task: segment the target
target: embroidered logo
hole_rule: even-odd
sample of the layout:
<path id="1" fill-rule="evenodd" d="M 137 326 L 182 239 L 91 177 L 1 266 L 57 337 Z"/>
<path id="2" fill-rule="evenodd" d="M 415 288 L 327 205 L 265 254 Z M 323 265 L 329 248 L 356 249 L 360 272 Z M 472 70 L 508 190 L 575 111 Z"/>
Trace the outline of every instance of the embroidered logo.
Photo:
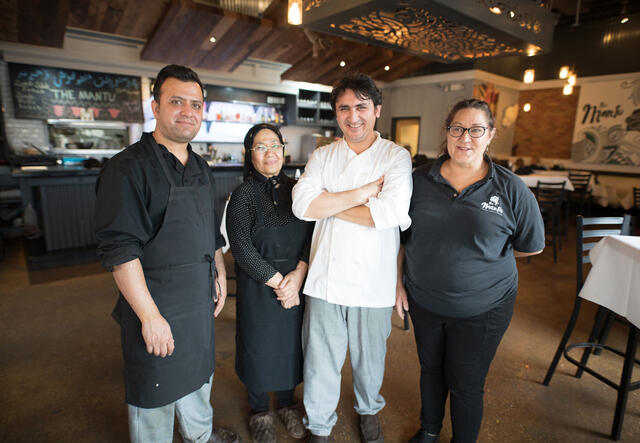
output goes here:
<path id="1" fill-rule="evenodd" d="M 496 195 L 494 195 L 490 197 L 489 202 L 482 202 L 481 204 L 481 208 L 486 211 L 493 212 L 499 215 L 503 215 L 503 210 L 500 205 L 500 198 Z"/>

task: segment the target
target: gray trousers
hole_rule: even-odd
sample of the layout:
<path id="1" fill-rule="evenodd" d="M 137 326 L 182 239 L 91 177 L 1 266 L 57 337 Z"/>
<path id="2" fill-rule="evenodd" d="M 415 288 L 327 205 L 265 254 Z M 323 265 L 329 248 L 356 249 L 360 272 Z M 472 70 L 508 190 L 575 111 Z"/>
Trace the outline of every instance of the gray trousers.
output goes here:
<path id="1" fill-rule="evenodd" d="M 340 398 L 341 371 L 349 348 L 356 402 L 355 409 L 359 415 L 374 415 L 384 407 L 385 401 L 379 392 L 383 381 L 385 365 L 386 342 L 391 330 L 391 319 L 392 307 L 378 308 L 350 307 L 334 304 L 312 297 L 307 297 L 302 334 L 304 357 L 304 404 L 306 412 L 305 425 L 314 435 L 329 436 L 337 420 L 336 408 Z"/>
<path id="2" fill-rule="evenodd" d="M 208 441 L 212 431 L 213 410 L 210 402 L 210 398 L 213 374 L 209 380 L 210 381 L 197 390 L 167 405 L 156 408 L 142 408 L 128 404 L 129 432 L 132 443 L 171 443 L 173 439 L 174 415 L 177 415 L 180 433 L 184 442 L 191 443 L 203 443 Z"/>

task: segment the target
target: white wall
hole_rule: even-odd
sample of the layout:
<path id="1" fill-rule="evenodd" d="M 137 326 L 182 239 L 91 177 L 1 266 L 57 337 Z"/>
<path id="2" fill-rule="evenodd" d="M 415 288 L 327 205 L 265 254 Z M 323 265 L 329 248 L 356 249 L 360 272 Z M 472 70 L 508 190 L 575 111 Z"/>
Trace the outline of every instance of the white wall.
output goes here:
<path id="1" fill-rule="evenodd" d="M 517 104 L 519 92 L 517 82 L 481 71 L 474 70 L 404 79 L 383 85 L 383 105 L 378 127 L 380 132 L 389 136 L 391 132 L 392 119 L 398 117 L 420 117 L 420 132 L 418 152 L 426 155 L 431 158 L 437 156 L 445 134 L 442 126 L 448 112 L 455 103 L 463 99 L 473 97 L 473 83 L 492 82 L 500 93 L 496 115 L 497 138 L 491 144 L 491 154 L 501 156 L 510 154 L 514 131 L 514 125 L 507 127 L 501 126 L 501 118 L 507 106 Z"/>

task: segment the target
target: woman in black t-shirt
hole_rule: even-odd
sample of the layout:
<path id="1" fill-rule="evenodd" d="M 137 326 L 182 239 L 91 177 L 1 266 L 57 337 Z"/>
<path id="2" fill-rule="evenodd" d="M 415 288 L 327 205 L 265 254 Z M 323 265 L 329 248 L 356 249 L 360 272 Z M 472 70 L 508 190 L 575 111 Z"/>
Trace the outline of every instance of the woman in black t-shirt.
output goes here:
<path id="1" fill-rule="evenodd" d="M 541 253 L 544 246 L 544 228 L 535 198 L 522 181 L 507 169 L 492 163 L 486 151 L 495 134 L 494 119 L 486 102 L 470 98 L 456 104 L 445 120 L 446 139 L 440 156 L 434 164 L 417 169 L 413 175 L 413 192 L 409 214 L 412 220 L 411 228 L 403 233 L 399 259 L 396 310 L 403 319 L 407 308 L 413 321 L 421 369 L 420 386 L 422 403 L 421 427 L 410 443 L 437 442 L 442 425 L 445 403 L 449 392 L 454 442 L 473 442 L 477 440 L 482 417 L 484 383 L 491 362 L 511 319 L 517 288 L 517 270 L 514 258 Z"/>
<path id="2" fill-rule="evenodd" d="M 278 128 L 267 124 L 259 124 L 250 129 L 245 138 L 245 180 L 232 194 L 227 210 L 227 231 L 236 266 L 237 285 L 236 340 L 236 372 L 247 388 L 250 406 L 249 425 L 253 442 L 276 442 L 276 433 L 273 419 L 269 411 L 269 393 L 275 391 L 278 402 L 278 413 L 290 434 L 295 438 L 303 438 L 307 433 L 302 421 L 302 413 L 293 400 L 295 387 L 302 381 L 302 363 L 301 328 L 304 309 L 304 297 L 300 291 L 306 275 L 313 224 L 296 219 L 291 210 L 291 191 L 295 181 L 282 172 L 284 157 L 284 140 Z"/>

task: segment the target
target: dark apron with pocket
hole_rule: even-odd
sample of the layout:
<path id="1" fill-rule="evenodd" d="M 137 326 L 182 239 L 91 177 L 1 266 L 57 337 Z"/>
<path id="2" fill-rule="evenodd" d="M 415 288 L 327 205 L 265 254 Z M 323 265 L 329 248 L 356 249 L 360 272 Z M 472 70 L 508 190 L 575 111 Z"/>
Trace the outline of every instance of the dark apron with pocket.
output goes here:
<path id="1" fill-rule="evenodd" d="M 214 332 L 213 321 L 214 303 L 213 299 L 215 266 L 214 200 L 209 179 L 205 172 L 205 185 L 182 187 L 176 186 L 158 147 L 153 145 L 154 152 L 170 185 L 169 198 L 161 229 L 143 248 L 143 255 L 140 259 L 149 291 L 161 314 L 169 323 L 175 343 L 175 349 L 172 355 L 164 358 L 147 353 L 141 330 L 141 322 L 121 294 L 113 316 L 120 319 L 124 365 L 126 403 L 143 408 L 155 408 L 171 403 L 198 389 L 208 382 L 214 370 Z"/>
<path id="2" fill-rule="evenodd" d="M 236 373 L 249 389 L 256 392 L 268 392 L 292 389 L 302 381 L 302 361 L 301 328 L 304 309 L 304 295 L 300 293 L 300 305 L 285 310 L 276 298 L 274 290 L 268 286 L 255 280 L 236 265 L 237 285 L 236 357 Z M 264 210 L 256 195 L 257 191 L 254 181 L 253 186 L 254 199 L 256 203 L 256 228 L 254 236 L 254 245 L 259 254 L 284 276 L 296 268 L 309 231 L 309 224 L 300 220 L 278 227 L 264 227 Z"/>

